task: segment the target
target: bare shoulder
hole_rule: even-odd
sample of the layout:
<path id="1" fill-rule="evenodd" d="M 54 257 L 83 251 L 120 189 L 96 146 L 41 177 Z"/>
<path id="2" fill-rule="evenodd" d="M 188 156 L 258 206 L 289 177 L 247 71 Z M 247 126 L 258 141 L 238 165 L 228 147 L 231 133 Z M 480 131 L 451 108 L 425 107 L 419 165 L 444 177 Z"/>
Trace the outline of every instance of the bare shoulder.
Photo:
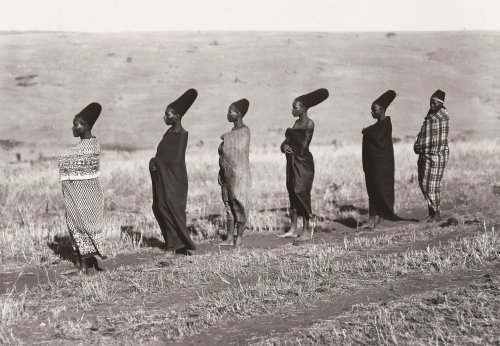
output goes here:
<path id="1" fill-rule="evenodd" d="M 313 120 L 312 119 L 308 119 L 304 126 L 304 128 L 309 129 L 314 129 L 315 125 Z"/>

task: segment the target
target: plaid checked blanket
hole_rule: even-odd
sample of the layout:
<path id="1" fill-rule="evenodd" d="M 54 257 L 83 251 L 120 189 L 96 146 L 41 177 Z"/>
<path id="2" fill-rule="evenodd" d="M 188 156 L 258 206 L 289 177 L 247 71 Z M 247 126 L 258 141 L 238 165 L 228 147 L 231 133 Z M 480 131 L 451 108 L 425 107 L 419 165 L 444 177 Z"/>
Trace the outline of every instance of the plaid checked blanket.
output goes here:
<path id="1" fill-rule="evenodd" d="M 428 204 L 435 212 L 439 211 L 441 190 L 441 182 L 443 175 L 449 156 L 448 140 L 449 128 L 449 114 L 444 106 L 435 113 L 430 113 L 426 116 L 420 131 L 416 138 L 414 145 L 414 152 L 419 155 L 418 162 L 418 181 L 422 192 Z"/>

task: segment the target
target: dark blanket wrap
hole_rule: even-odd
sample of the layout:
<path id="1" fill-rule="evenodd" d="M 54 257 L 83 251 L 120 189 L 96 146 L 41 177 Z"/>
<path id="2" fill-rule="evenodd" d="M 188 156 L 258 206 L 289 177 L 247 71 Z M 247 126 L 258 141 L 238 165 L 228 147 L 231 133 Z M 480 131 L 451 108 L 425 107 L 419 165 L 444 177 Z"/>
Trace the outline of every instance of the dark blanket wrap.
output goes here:
<path id="1" fill-rule="evenodd" d="M 196 247 L 188 232 L 186 224 L 186 209 L 187 201 L 188 183 L 185 159 L 185 154 L 188 138 L 188 132 L 181 133 L 171 132 L 167 131 L 158 145 L 156 156 L 150 160 L 149 167 L 152 181 L 153 203 L 152 207 L 154 215 L 159 225 L 167 247 L 170 250 L 177 250 L 185 248 L 193 251 Z"/>
<path id="2" fill-rule="evenodd" d="M 389 116 L 363 130 L 362 159 L 367 191 L 369 199 L 369 214 L 372 216 L 378 215 L 389 220 L 394 220 L 397 218 L 394 213 L 394 203 L 395 199 L 394 194 L 394 175 L 395 171 L 394 156 L 392 137 L 392 126 L 390 117 Z"/>
<path id="3" fill-rule="evenodd" d="M 286 184 L 289 196 L 290 203 L 290 207 L 297 210 L 297 215 L 307 218 L 312 218 L 311 197 L 311 193 L 314 177 L 315 170 L 313 156 L 309 150 L 309 146 L 313 135 L 314 129 L 294 129 L 288 128 L 285 134 L 286 138 L 285 143 L 293 148 L 294 153 L 286 155 L 287 162 L 286 171 Z"/>

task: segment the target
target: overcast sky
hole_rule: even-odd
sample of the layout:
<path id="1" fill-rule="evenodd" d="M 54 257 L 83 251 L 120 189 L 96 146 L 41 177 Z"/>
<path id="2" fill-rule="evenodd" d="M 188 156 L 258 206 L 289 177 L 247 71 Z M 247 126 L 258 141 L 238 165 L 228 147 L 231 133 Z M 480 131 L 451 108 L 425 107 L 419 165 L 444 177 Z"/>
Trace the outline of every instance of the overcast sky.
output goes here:
<path id="1" fill-rule="evenodd" d="M 43 30 L 99 32 L 145 31 L 195 30 L 249 30 L 320 31 L 380 31 L 461 30 L 500 30 L 500 0 L 243 0 L 76 0 L 0 0 L 0 30 Z"/>

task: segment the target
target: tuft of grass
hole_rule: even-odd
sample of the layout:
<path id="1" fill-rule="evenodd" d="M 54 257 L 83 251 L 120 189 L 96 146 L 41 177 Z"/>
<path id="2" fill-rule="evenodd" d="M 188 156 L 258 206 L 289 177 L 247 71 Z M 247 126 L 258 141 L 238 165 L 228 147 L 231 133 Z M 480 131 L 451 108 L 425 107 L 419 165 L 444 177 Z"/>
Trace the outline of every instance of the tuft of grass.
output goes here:
<path id="1" fill-rule="evenodd" d="M 99 274 L 91 277 L 84 277 L 80 278 L 80 288 L 78 296 L 86 303 L 106 303 L 113 302 L 118 296 L 118 288 L 114 285 L 110 285 L 108 277 Z"/>
<path id="2" fill-rule="evenodd" d="M 14 296 L 13 291 L 7 295 L 0 297 L 0 327 L 11 325 L 15 323 L 21 319 L 26 316 L 26 292 L 18 295 Z"/>

